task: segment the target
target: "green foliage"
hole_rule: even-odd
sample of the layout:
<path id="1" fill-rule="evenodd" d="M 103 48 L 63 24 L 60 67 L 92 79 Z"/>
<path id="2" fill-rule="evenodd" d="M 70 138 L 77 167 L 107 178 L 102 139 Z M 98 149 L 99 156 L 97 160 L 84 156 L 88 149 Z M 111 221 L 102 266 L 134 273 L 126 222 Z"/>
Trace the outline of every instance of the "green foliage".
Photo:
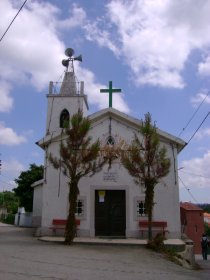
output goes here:
<path id="1" fill-rule="evenodd" d="M 49 155 L 49 159 L 53 165 L 57 169 L 61 167 L 64 174 L 70 178 L 70 181 L 81 178 L 89 174 L 93 174 L 104 165 L 104 158 L 99 156 L 100 154 L 100 144 L 99 139 L 93 143 L 91 138 L 88 134 L 90 127 L 91 123 L 88 118 L 84 118 L 80 110 L 77 114 L 73 115 L 70 121 L 70 129 L 64 129 L 68 139 L 62 141 L 60 147 L 60 153 L 61 159 L 55 158 L 51 155 Z"/>
<path id="2" fill-rule="evenodd" d="M 16 179 L 15 180 L 17 187 L 12 190 L 16 193 L 14 194 L 19 198 L 20 206 L 26 208 L 24 209 L 28 212 L 32 212 L 33 202 L 33 190 L 31 186 L 33 183 L 43 178 L 43 174 L 44 170 L 43 166 L 38 166 L 35 164 L 31 164 L 29 170 L 21 172 L 20 176 Z"/>
<path id="3" fill-rule="evenodd" d="M 204 203 L 206 204 L 198 204 L 198 208 L 199 207 L 204 210 L 204 212 L 210 213 L 210 204 Z"/>
<path id="4" fill-rule="evenodd" d="M 178 265 L 180 265 L 182 257 L 176 252 L 175 248 L 171 247 L 166 247 L 164 244 L 165 237 L 160 233 L 158 233 L 155 237 L 155 238 L 151 240 L 147 243 L 146 247 L 156 252 L 163 254 L 169 260 L 177 264 Z"/>
<path id="5" fill-rule="evenodd" d="M 16 197 L 14 192 L 8 191 L 3 191 L 5 192 L 0 192 L 0 207 L 3 207 L 7 208 L 7 212 L 13 214 L 15 214 L 17 211 L 19 204 L 19 199 Z"/>
<path id="6" fill-rule="evenodd" d="M 167 175 L 169 171 L 170 167 L 170 161 L 168 157 L 167 159 L 166 149 L 164 146 L 160 146 L 160 142 L 159 137 L 156 130 L 156 126 L 151 124 L 151 116 L 148 112 L 145 116 L 145 119 L 141 126 L 139 130 L 139 135 L 135 134 L 132 143 L 126 147 L 126 151 L 123 152 L 121 156 L 122 164 L 128 171 L 131 176 L 134 177 L 134 182 L 140 185 L 144 185 L 145 189 L 145 203 L 146 211 L 148 214 L 148 220 L 152 222 L 152 216 L 154 200 L 154 188 L 161 178 Z M 152 236 L 151 229 L 151 225 L 149 222 L 149 239 L 151 240 Z"/>
<path id="7" fill-rule="evenodd" d="M 208 236 L 210 237 L 210 228 L 208 224 L 206 223 L 204 223 L 204 231 L 207 235 Z"/>
<path id="8" fill-rule="evenodd" d="M 158 233 L 154 238 L 147 243 L 147 247 L 157 252 L 160 252 L 164 250 L 164 241 L 165 239 L 163 235 L 164 234 Z"/>
<path id="9" fill-rule="evenodd" d="M 7 214 L 5 218 L 3 220 L 4 223 L 9 224 L 14 224 L 15 220 L 15 214 Z"/>
<path id="10" fill-rule="evenodd" d="M 48 158 L 52 164 L 55 169 L 61 169 L 64 175 L 69 178 L 69 211 L 67 219 L 67 223 L 65 233 L 65 243 L 69 245 L 71 244 L 74 238 L 76 231 L 75 214 L 76 206 L 76 202 L 79 191 L 78 184 L 81 178 L 87 175 L 92 175 L 96 172 L 100 170 L 107 160 L 105 158 L 100 151 L 101 149 L 99 140 L 92 142 L 91 138 L 88 134 L 90 129 L 91 123 L 89 119 L 83 116 L 82 112 L 78 110 L 78 113 L 73 115 L 70 120 L 69 128 L 65 128 L 64 132 L 67 136 L 67 138 L 61 142 L 60 149 L 60 158 L 56 158 L 51 153 Z"/>

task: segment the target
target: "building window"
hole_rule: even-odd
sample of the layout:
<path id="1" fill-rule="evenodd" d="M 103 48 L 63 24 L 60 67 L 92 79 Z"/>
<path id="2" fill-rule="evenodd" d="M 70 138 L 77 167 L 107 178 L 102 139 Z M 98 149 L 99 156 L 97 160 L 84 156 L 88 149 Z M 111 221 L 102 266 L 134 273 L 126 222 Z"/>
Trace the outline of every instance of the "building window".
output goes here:
<path id="1" fill-rule="evenodd" d="M 76 203 L 77 203 L 76 206 L 76 211 L 75 212 L 76 216 L 80 217 L 84 216 L 84 200 L 82 199 L 78 199 Z"/>
<path id="2" fill-rule="evenodd" d="M 136 205 L 137 213 L 137 217 L 142 217 L 146 216 L 146 213 L 145 202 L 141 200 L 137 200 Z"/>
<path id="3" fill-rule="evenodd" d="M 107 145 L 113 146 L 115 143 L 114 138 L 111 136 L 109 136 L 107 140 Z"/>
<path id="4" fill-rule="evenodd" d="M 60 118 L 60 128 L 65 128 L 69 127 L 69 118 L 70 118 L 68 110 L 64 109 L 61 113 Z"/>

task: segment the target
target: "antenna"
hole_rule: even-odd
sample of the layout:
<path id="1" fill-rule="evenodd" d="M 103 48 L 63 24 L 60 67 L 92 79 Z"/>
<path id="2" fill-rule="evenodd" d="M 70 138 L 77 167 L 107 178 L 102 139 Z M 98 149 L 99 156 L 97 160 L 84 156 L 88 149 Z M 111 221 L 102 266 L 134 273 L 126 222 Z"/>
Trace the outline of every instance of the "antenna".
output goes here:
<path id="1" fill-rule="evenodd" d="M 73 73 L 74 71 L 73 61 L 77 60 L 78 61 L 82 62 L 82 55 L 80 55 L 76 57 L 72 56 L 74 55 L 74 50 L 71 48 L 67 48 L 65 51 L 65 55 L 70 58 L 66 59 L 63 59 L 62 62 L 62 64 L 65 68 L 66 66 L 66 71 L 68 71 L 69 65 L 70 61 L 71 63 L 71 68 Z"/>

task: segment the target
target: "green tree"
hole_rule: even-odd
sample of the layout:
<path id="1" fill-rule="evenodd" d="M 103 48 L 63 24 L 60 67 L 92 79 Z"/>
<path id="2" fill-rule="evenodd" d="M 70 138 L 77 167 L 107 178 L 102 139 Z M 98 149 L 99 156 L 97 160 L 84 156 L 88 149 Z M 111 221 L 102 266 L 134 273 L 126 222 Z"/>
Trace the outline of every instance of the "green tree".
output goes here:
<path id="1" fill-rule="evenodd" d="M 170 161 L 166 154 L 166 149 L 164 146 L 160 147 L 160 142 L 159 137 L 157 133 L 156 126 L 151 124 L 151 117 L 150 113 L 147 113 L 143 122 L 139 130 L 140 135 L 135 134 L 133 140 L 131 144 L 124 147 L 124 152 L 121 153 L 121 160 L 123 165 L 128 171 L 131 176 L 134 177 L 134 182 L 140 186 L 144 185 L 145 189 L 145 205 L 146 211 L 148 215 L 148 237 L 150 241 L 152 238 L 152 229 L 151 225 L 153 212 L 154 200 L 154 188 L 158 183 L 160 179 L 168 174 L 170 167 Z"/>
<path id="2" fill-rule="evenodd" d="M 4 207 L 7 208 L 7 212 L 13 214 L 15 214 L 17 211 L 19 204 L 19 199 L 16 197 L 14 192 L 8 191 L 2 191 L 4 192 L 0 192 L 0 207 Z"/>
<path id="3" fill-rule="evenodd" d="M 75 219 L 76 203 L 79 192 L 78 184 L 81 178 L 87 175 L 92 175 L 100 170 L 105 163 L 111 155 L 111 153 L 108 153 L 108 157 L 103 154 L 99 140 L 92 142 L 91 138 L 88 134 L 90 130 L 91 123 L 89 119 L 83 116 L 82 112 L 80 111 L 71 117 L 70 122 L 69 128 L 64 128 L 67 138 L 61 142 L 60 147 L 60 158 L 55 157 L 51 154 L 49 155 L 49 159 L 53 166 L 57 169 L 61 169 L 63 173 L 69 180 L 68 184 L 69 188 L 69 208 L 66 227 L 65 232 L 65 243 L 69 245 L 72 243 L 75 236 L 76 230 L 76 221 Z"/>
<path id="4" fill-rule="evenodd" d="M 19 198 L 20 206 L 25 208 L 26 211 L 30 212 L 32 211 L 33 203 L 33 190 L 31 186 L 33 183 L 43 178 L 43 173 L 44 169 L 42 165 L 40 166 L 35 165 L 37 164 L 31 164 L 29 170 L 21 172 L 19 177 L 15 180 L 17 187 L 12 190 L 16 193 L 14 194 Z"/>
<path id="5" fill-rule="evenodd" d="M 210 226 L 208 225 L 209 224 L 205 222 L 204 225 L 204 232 L 208 235 L 206 236 L 210 236 Z"/>
<path id="6" fill-rule="evenodd" d="M 205 203 L 203 204 L 198 204 L 198 206 L 204 210 L 204 212 L 210 213 L 210 204 Z"/>

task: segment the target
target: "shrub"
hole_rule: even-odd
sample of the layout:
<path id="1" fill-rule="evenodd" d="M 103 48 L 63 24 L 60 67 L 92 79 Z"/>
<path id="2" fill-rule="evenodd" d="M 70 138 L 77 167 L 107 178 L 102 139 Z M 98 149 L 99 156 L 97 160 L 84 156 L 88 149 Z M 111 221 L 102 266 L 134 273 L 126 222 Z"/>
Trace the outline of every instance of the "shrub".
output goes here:
<path id="1" fill-rule="evenodd" d="M 155 251 L 156 251 L 160 252 L 164 250 L 164 243 L 165 237 L 162 235 L 164 234 L 158 233 L 152 240 L 148 242 L 147 247 Z"/>
<path id="2" fill-rule="evenodd" d="M 9 224 L 14 224 L 15 219 L 15 215 L 13 214 L 7 214 L 5 218 L 3 220 L 4 223 Z"/>

